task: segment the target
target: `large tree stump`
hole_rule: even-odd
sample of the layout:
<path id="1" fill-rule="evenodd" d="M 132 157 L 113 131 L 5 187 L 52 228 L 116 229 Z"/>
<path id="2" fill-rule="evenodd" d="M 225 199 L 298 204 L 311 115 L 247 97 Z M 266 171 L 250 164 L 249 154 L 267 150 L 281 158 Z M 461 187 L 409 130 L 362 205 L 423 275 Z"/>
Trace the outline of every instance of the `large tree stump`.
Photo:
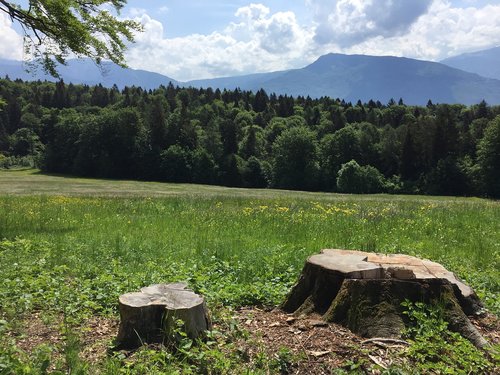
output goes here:
<path id="1" fill-rule="evenodd" d="M 191 339 L 197 338 L 205 331 L 211 328 L 211 324 L 206 306 L 203 298 L 187 288 L 187 283 L 172 283 L 170 284 L 157 284 L 142 288 L 139 292 L 126 293 L 119 297 L 119 310 L 121 320 L 117 340 L 120 347 L 136 347 L 146 343 L 160 343 L 165 341 L 174 327 L 177 319 L 183 320 L 184 324 L 183 329 Z"/>
<path id="2" fill-rule="evenodd" d="M 406 255 L 384 255 L 359 251 L 327 249 L 316 255 L 311 256 L 307 261 L 298 282 L 293 288 L 282 306 L 283 310 L 300 315 L 314 312 L 321 314 L 326 321 L 340 323 L 363 337 L 400 337 L 402 330 L 408 322 L 401 303 L 406 300 L 431 304 L 438 304 L 444 308 L 444 318 L 448 321 L 450 330 L 458 332 L 480 348 L 488 344 L 465 315 L 478 315 L 482 313 L 483 306 L 473 290 L 440 264 Z"/>

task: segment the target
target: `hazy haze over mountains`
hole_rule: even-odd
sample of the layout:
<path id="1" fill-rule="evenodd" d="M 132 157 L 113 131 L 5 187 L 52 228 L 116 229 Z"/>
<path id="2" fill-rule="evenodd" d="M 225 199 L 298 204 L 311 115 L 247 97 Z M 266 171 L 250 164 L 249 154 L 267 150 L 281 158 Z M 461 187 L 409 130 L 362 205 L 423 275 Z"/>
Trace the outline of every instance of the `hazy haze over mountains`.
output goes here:
<path id="1" fill-rule="evenodd" d="M 489 103 L 500 103 L 500 80 L 488 79 L 438 63 L 398 57 L 332 54 L 328 54 L 321 57 L 313 63 L 301 69 L 265 74 L 228 78 L 192 81 L 193 86 L 234 88 L 238 87 L 248 90 L 257 90 L 262 87 L 267 91 L 297 96 L 298 95 L 315 97 L 327 96 L 353 101 L 367 101 L 371 99 L 386 102 L 392 98 L 396 100 L 402 98 L 407 104 L 426 104 L 429 99 L 435 102 L 473 104 L 485 99 Z"/>
<path id="2" fill-rule="evenodd" d="M 442 63 L 465 71 L 474 73 L 491 78 L 500 79 L 500 46 L 489 49 L 468 53 L 467 53 L 442 60 Z"/>
<path id="3" fill-rule="evenodd" d="M 166 86 L 170 81 L 174 84 L 179 84 L 175 80 L 161 74 L 142 70 L 124 69 L 117 65 L 112 63 L 104 62 L 101 69 L 89 59 L 73 59 L 68 61 L 68 65 L 59 66 L 58 70 L 62 79 L 67 83 L 79 84 L 96 85 L 101 84 L 106 87 L 111 87 L 115 84 L 121 89 L 127 86 L 140 86 L 146 89 L 152 89 L 156 88 L 162 84 Z M 58 79 L 46 74 L 40 70 L 36 71 L 26 71 L 27 67 L 18 61 L 0 59 L 0 77 L 3 78 L 7 75 L 12 79 L 20 78 L 25 81 L 43 80 L 52 81 L 58 81 Z"/>
<path id="4" fill-rule="evenodd" d="M 125 57 L 130 67 L 159 73 L 183 81 L 297 69 L 313 63 L 317 58 L 328 53 L 401 56 L 430 61 L 437 61 L 467 52 L 500 46 L 500 1 L 482 0 L 385 0 L 371 1 L 349 0 L 301 0 L 293 1 L 271 0 L 151 1 L 127 0 L 120 14 L 120 18 L 133 20 L 142 24 L 145 30 L 135 35 L 135 43 L 127 46 Z M 0 11 L 0 58 L 23 60 L 23 35 L 21 27 Z"/>
<path id="5" fill-rule="evenodd" d="M 392 98 L 396 100 L 402 98 L 406 104 L 426 104 L 429 99 L 436 103 L 451 103 L 474 104 L 484 99 L 491 104 L 500 104 L 500 80 L 488 78 L 485 76 L 500 76 L 500 68 L 494 62 L 499 60 L 495 56 L 500 55 L 500 48 L 488 50 L 447 59 L 440 63 L 398 57 L 384 56 L 329 54 L 322 56 L 311 64 L 303 68 L 267 73 L 181 82 L 159 74 L 140 70 L 124 69 L 112 64 L 104 64 L 103 74 L 90 60 L 71 60 L 59 69 L 61 76 L 67 83 L 95 85 L 100 83 L 104 86 L 111 87 L 114 83 L 120 88 L 133 85 L 151 89 L 171 82 L 175 85 L 250 90 L 256 91 L 263 87 L 268 93 L 309 96 L 314 98 L 325 96 L 353 101 L 361 100 L 365 102 L 371 99 L 386 103 Z M 24 70 L 20 62 L 0 60 L 0 75 L 27 80 L 43 79 L 56 80 L 43 74 L 32 75 Z M 468 69 L 472 71 L 474 67 L 484 76 L 464 71 Z M 461 70 L 445 65 L 444 63 L 465 69 Z"/>

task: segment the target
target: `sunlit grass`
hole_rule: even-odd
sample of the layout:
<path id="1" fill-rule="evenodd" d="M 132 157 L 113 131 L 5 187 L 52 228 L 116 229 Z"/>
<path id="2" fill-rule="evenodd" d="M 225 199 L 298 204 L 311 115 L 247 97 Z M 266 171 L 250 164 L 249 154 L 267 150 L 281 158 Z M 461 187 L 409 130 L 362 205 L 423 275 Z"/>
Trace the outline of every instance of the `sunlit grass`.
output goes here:
<path id="1" fill-rule="evenodd" d="M 265 257 L 266 252 L 278 247 L 284 252 L 301 249 L 301 253 L 291 257 L 289 261 L 303 263 L 303 256 L 327 247 L 359 249 L 391 253 L 417 253 L 434 258 L 460 258 L 478 267 L 493 264 L 498 256 L 500 212 L 496 202 L 478 201 L 473 203 L 466 201 L 423 203 L 410 197 L 405 201 L 386 202 L 375 197 L 356 203 L 353 197 L 334 203 L 298 199 L 270 198 L 252 199 L 225 197 L 115 198 L 52 196 L 0 196 L 0 237 L 12 239 L 18 236 L 35 240 L 45 240 L 68 249 L 75 244 L 119 251 L 125 260 L 139 250 L 146 258 L 184 260 L 197 256 L 201 261 L 206 257 L 216 256 L 225 260 Z M 87 257 L 85 251 L 80 256 Z"/>
<path id="2" fill-rule="evenodd" d="M 477 199 L 431 198 L 404 196 L 360 196 L 257 190 L 233 189 L 190 185 L 180 185 L 111 181 L 87 180 L 38 175 L 30 172 L 0 174 L 1 187 L 4 192 L 24 181 L 33 194 L 5 194 L 0 197 L 0 238 L 13 239 L 18 237 L 32 241 L 49 243 L 52 249 L 48 260 L 52 266 L 68 266 L 75 275 L 84 274 L 88 268 L 119 261 L 122 270 L 131 276 L 143 273 L 146 265 L 151 263 L 160 269 L 173 263 L 182 264 L 183 270 L 202 266 L 216 260 L 239 268 L 238 279 L 242 287 L 286 271 L 296 278 L 307 256 L 325 248 L 343 248 L 392 253 L 403 253 L 426 257 L 444 264 L 465 278 L 477 283 L 477 287 L 497 294 L 500 263 L 500 206 L 498 202 Z M 84 184 L 96 186 L 92 196 L 81 193 Z M 44 194 L 51 185 L 58 188 L 49 194 L 37 195 L 40 185 Z M 148 195 L 148 187 L 153 187 Z"/>
<path id="3" fill-rule="evenodd" d="M 65 327 L 81 324 L 89 316 L 96 315 L 117 318 L 117 301 L 120 294 L 154 283 L 186 280 L 194 290 L 203 294 L 215 315 L 223 313 L 226 307 L 253 304 L 275 305 L 280 303 L 298 276 L 306 258 L 324 248 L 343 248 L 392 253 L 404 253 L 428 258 L 442 263 L 470 283 L 494 313 L 500 312 L 500 203 L 493 201 L 463 198 L 372 195 L 363 196 L 262 190 L 228 189 L 223 187 L 96 180 L 41 175 L 33 171 L 0 172 L 0 360 L 17 361 L 15 342 L 1 332 L 14 332 L 23 315 L 35 309 L 64 317 Z M 8 366 L 35 366 L 38 360 L 25 358 Z M 122 366 L 111 358 L 100 367 Z M 137 374 L 142 365 L 149 369 L 148 361 L 138 363 Z M 175 361 L 172 368 L 181 368 L 185 363 Z M 153 357 L 162 354 L 151 351 Z M 232 366 L 240 367 L 237 360 Z"/>

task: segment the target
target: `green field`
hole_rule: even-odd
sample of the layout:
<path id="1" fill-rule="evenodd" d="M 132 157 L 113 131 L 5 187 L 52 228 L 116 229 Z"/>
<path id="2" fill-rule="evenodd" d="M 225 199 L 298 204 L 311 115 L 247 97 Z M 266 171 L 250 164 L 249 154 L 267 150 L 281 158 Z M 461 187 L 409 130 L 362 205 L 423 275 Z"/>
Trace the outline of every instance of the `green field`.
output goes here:
<path id="1" fill-rule="evenodd" d="M 265 190 L 230 189 L 221 187 L 86 179 L 44 175 L 33 171 L 0 171 L 0 332 L 11 332 L 0 339 L 0 375 L 3 361 L 6 373 L 22 367 L 39 368 L 42 356 L 54 366 L 80 368 L 84 372 L 121 373 L 159 373 L 188 368 L 196 374 L 196 366 L 175 358 L 153 370 L 137 364 L 127 368 L 115 357 L 96 364 L 87 364 L 77 359 L 55 360 L 57 349 L 46 347 L 42 354 L 20 353 L 11 334 L 20 328 L 22 320 L 33 311 L 41 311 L 51 319 L 62 316 L 64 328 L 78 326 L 94 315 L 115 320 L 117 299 L 120 294 L 151 283 L 187 280 L 193 289 L 204 294 L 216 320 L 224 320 L 225 311 L 247 305 L 274 306 L 280 303 L 298 276 L 306 257 L 324 248 L 341 248 L 416 255 L 442 263 L 474 287 L 491 311 L 498 315 L 500 308 L 500 202 L 471 198 L 371 195 L 364 196 Z M 264 373 L 276 370 L 270 361 L 260 369 Z M 259 367 L 252 365 L 252 371 L 260 372 Z"/>

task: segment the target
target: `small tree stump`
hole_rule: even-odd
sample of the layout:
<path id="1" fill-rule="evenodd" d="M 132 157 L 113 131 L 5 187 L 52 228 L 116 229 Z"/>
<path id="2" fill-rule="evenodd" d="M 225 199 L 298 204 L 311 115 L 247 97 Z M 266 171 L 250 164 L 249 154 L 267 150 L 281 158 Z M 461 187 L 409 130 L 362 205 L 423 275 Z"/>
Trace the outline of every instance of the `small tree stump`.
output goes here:
<path id="1" fill-rule="evenodd" d="M 121 320 L 117 340 L 120 347 L 136 347 L 146 343 L 157 343 L 165 341 L 174 327 L 175 322 L 178 318 L 184 322 L 184 330 L 191 339 L 197 338 L 205 331 L 211 328 L 211 324 L 206 306 L 203 298 L 187 288 L 187 283 L 172 283 L 170 284 L 157 284 L 142 288 L 139 292 L 133 292 L 124 294 L 119 297 L 119 310 Z"/>
<path id="2" fill-rule="evenodd" d="M 384 255 L 358 251 L 328 249 L 308 258 L 298 282 L 292 289 L 282 306 L 286 312 L 299 314 L 320 313 L 325 321 L 340 323 L 363 337 L 400 337 L 403 329 L 408 322 L 401 305 L 402 301 L 421 302 L 429 304 L 438 304 L 444 308 L 444 318 L 448 321 L 450 330 L 458 332 L 480 348 L 488 344 L 465 315 L 482 314 L 483 306 L 473 290 L 440 264 L 406 255 Z"/>

